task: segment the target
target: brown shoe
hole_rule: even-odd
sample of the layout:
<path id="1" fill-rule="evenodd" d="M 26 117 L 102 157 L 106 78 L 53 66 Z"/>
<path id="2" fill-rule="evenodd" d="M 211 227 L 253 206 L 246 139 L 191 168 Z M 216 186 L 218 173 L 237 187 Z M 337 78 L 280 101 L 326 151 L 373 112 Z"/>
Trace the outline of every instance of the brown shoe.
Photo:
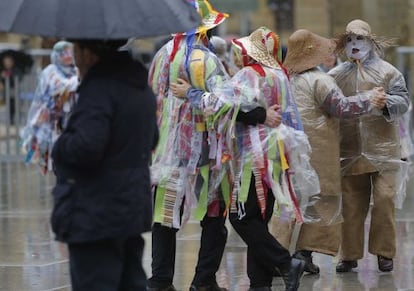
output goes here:
<path id="1" fill-rule="evenodd" d="M 298 251 L 292 256 L 305 262 L 305 272 L 307 272 L 313 274 L 319 274 L 320 271 L 319 266 L 313 263 L 312 252 L 310 251 Z"/>
<path id="2" fill-rule="evenodd" d="M 393 259 L 387 258 L 383 256 L 378 255 L 377 257 L 378 259 L 378 267 L 380 271 L 385 272 L 389 272 L 393 270 Z"/>
<path id="3" fill-rule="evenodd" d="M 356 260 L 340 260 L 336 267 L 336 272 L 340 273 L 349 272 L 354 268 L 356 268 L 358 265 Z"/>

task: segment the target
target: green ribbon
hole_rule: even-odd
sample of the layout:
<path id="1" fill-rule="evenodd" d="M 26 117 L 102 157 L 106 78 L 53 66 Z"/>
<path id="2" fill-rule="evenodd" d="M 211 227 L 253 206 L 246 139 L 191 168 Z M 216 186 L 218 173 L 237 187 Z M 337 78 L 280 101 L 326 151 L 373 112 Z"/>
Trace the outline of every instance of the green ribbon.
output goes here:
<path id="1" fill-rule="evenodd" d="M 208 202 L 208 190 L 209 170 L 209 165 L 205 165 L 200 168 L 200 173 L 203 179 L 203 184 L 201 190 L 197 207 L 194 215 L 195 219 L 200 220 L 200 221 L 203 219 L 207 212 Z"/>
<path id="2" fill-rule="evenodd" d="M 245 163 L 242 171 L 241 182 L 241 186 L 240 193 L 238 199 L 240 202 L 245 203 L 247 200 L 249 190 L 252 176 L 252 164 L 251 159 L 248 159 L 249 161 Z"/>
<path id="3" fill-rule="evenodd" d="M 162 187 L 161 187 L 158 185 L 156 192 L 155 202 L 154 209 L 154 222 L 162 223 L 162 220 L 163 214 L 161 210 L 163 209 L 163 204 L 166 191 L 166 188 Z"/>

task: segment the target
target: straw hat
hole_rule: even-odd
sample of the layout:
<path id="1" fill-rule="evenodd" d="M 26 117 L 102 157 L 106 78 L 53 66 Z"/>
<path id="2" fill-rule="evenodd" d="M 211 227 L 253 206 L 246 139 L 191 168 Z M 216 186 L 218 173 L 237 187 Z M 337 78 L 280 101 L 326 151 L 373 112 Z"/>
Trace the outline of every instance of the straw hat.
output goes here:
<path id="1" fill-rule="evenodd" d="M 276 68 L 280 67 L 278 63 L 278 56 L 280 53 L 279 41 L 279 37 L 275 33 L 269 29 L 265 27 L 261 27 L 253 31 L 249 36 L 233 40 L 234 44 L 239 47 L 242 46 L 241 49 L 246 51 L 246 54 L 259 63 L 271 67 Z"/>
<path id="2" fill-rule="evenodd" d="M 322 63 L 335 49 L 335 45 L 334 41 L 323 37 L 304 29 L 301 29 L 296 31 L 289 37 L 288 42 L 287 54 L 283 64 L 288 69 L 289 73 L 300 73 L 315 67 Z"/>
<path id="3" fill-rule="evenodd" d="M 363 36 L 370 37 L 372 36 L 371 31 L 370 25 L 366 22 L 362 20 L 357 19 L 348 23 L 348 24 L 346 27 L 346 34 L 352 34 L 359 35 Z"/>
<path id="4" fill-rule="evenodd" d="M 384 49 L 388 47 L 393 46 L 395 41 L 392 39 L 379 38 L 371 32 L 371 28 L 369 24 L 364 21 L 359 19 L 355 19 L 348 23 L 344 33 L 338 35 L 335 40 L 337 44 L 336 51 L 341 54 L 345 49 L 346 44 L 348 36 L 353 34 L 356 35 L 360 35 L 368 38 L 372 43 L 375 50 L 378 54 L 383 55 Z"/>
<path id="5" fill-rule="evenodd" d="M 195 0 L 197 1 L 191 0 L 193 1 L 189 1 L 197 10 L 202 20 L 202 25 L 196 28 L 195 31 L 191 31 L 191 33 L 205 33 L 209 30 L 217 26 L 229 17 L 229 15 L 225 13 L 220 12 L 214 9 L 211 5 L 208 0 Z M 190 32 L 186 32 L 183 34 L 190 34 Z"/>

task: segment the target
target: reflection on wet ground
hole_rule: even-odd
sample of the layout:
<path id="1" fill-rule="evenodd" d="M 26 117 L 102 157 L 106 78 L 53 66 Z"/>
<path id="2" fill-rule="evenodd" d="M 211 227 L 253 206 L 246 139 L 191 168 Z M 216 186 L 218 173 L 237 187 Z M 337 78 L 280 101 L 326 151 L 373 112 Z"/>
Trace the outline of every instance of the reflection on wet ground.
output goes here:
<path id="1" fill-rule="evenodd" d="M 50 191 L 54 181 L 53 177 L 42 177 L 35 168 L 14 162 L 10 163 L 0 161 L 0 290 L 9 291 L 38 290 L 70 290 L 70 282 L 66 246 L 54 241 L 49 222 L 51 203 Z M 414 232 L 410 229 L 414 227 L 412 212 L 414 208 L 413 188 L 408 186 L 408 194 L 403 209 L 397 211 L 398 254 L 395 260 L 395 270 L 391 273 L 382 273 L 378 271 L 376 257 L 366 253 L 364 259 L 359 261 L 359 268 L 354 272 L 336 275 L 335 268 L 338 259 L 323 255 L 314 255 L 315 262 L 321 266 L 321 275 L 305 275 L 299 290 L 350 290 L 354 291 L 365 290 L 414 290 Z M 217 275 L 218 282 L 233 291 L 244 291 L 248 289 L 249 281 L 246 275 L 246 247 L 229 225 L 229 239 L 221 267 Z M 174 283 L 179 290 L 187 290 L 192 279 L 199 245 L 199 227 L 197 222 L 191 222 L 180 232 L 177 250 L 177 258 L 176 275 Z M 144 258 L 145 268 L 150 275 L 151 251 L 151 238 L 149 234 L 144 234 L 147 242 Z M 274 278 L 273 290 L 284 290 L 282 279 Z"/>

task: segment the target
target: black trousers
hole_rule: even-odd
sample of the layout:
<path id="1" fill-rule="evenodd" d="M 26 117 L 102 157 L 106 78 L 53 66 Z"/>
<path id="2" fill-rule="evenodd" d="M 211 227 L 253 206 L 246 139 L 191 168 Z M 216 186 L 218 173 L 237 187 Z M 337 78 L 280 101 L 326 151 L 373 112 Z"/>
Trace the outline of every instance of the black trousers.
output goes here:
<path id="1" fill-rule="evenodd" d="M 86 243 L 68 244 L 70 261 L 70 271 L 73 291 L 146 291 L 146 275 L 142 265 L 142 261 L 144 242 L 142 236 L 120 239 L 115 239 Z"/>
<path id="2" fill-rule="evenodd" d="M 289 270 L 291 262 L 291 257 L 289 251 L 280 244 L 268 230 L 268 223 L 271 217 L 275 200 L 273 194 L 269 188 L 266 206 L 265 217 L 263 218 L 258 205 L 256 189 L 253 176 L 250 186 L 248 197 L 245 206 L 245 216 L 239 219 L 237 212 L 229 215 L 230 222 L 236 231 L 247 245 L 247 273 L 250 280 L 250 285 L 252 288 L 259 287 L 267 287 L 272 285 L 273 278 L 278 270 L 285 272 Z"/>
<path id="3" fill-rule="evenodd" d="M 216 272 L 218 271 L 224 251 L 227 238 L 227 230 L 225 226 L 225 218 L 222 214 L 218 217 L 209 217 L 206 215 L 200 223 L 202 229 L 198 259 L 192 284 L 196 286 L 206 286 L 216 282 Z M 176 234 L 178 230 L 155 223 L 152 229 L 152 276 L 148 281 L 148 287 L 161 288 L 172 284 L 174 275 L 176 252 Z"/>

